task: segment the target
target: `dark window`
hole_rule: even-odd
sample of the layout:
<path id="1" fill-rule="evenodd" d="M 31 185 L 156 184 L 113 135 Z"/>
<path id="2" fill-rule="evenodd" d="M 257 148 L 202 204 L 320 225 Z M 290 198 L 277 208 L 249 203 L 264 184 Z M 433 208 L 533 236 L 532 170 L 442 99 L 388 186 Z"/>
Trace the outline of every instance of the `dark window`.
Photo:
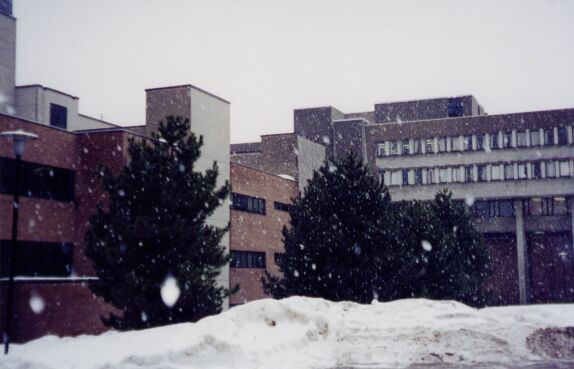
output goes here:
<path id="1" fill-rule="evenodd" d="M 448 101 L 448 117 L 459 117 L 463 116 L 464 112 L 462 99 L 460 98 L 449 98 Z"/>
<path id="2" fill-rule="evenodd" d="M 54 127 L 65 129 L 67 128 L 67 108 L 56 104 L 50 104 L 50 125 Z"/>
<path id="3" fill-rule="evenodd" d="M 405 155 L 409 155 L 411 152 L 410 148 L 410 144 L 409 139 L 406 139 L 402 141 L 402 154 Z"/>
<path id="4" fill-rule="evenodd" d="M 404 185 L 408 185 L 409 183 L 408 179 L 409 175 L 409 170 L 407 169 L 403 169 L 402 172 L 402 184 Z"/>
<path id="5" fill-rule="evenodd" d="M 69 202 L 74 200 L 75 192 L 75 171 L 22 161 L 21 163 L 20 178 L 20 195 L 23 196 Z M 15 168 L 16 160 L 8 158 L 0 158 L 0 193 L 5 194 L 14 194 L 15 178 Z"/>
<path id="6" fill-rule="evenodd" d="M 502 145 L 503 148 L 510 148 L 512 145 L 512 132 L 503 132 L 503 136 Z"/>
<path id="7" fill-rule="evenodd" d="M 558 144 L 560 145 L 564 145 L 568 144 L 568 132 L 566 127 L 559 127 L 558 130 Z"/>
<path id="8" fill-rule="evenodd" d="M 541 177 L 541 163 L 539 162 L 536 162 L 532 163 L 532 178 L 535 179 L 540 179 Z"/>
<path id="9" fill-rule="evenodd" d="M 504 179 L 514 179 L 514 168 L 513 164 L 505 164 L 504 167 Z"/>
<path id="10" fill-rule="evenodd" d="M 425 149 L 425 153 L 434 153 L 434 139 L 430 138 L 432 139 L 425 139 L 424 141 Z"/>
<path id="11" fill-rule="evenodd" d="M 413 153 L 416 154 L 420 154 L 421 152 L 421 141 L 420 139 L 417 139 L 413 140 Z"/>
<path id="12" fill-rule="evenodd" d="M 564 215 L 568 213 L 566 198 L 562 197 L 557 197 L 555 198 L 549 197 L 545 198 L 532 198 L 525 202 L 525 212 L 529 215 L 533 216 L 548 215 Z"/>
<path id="13" fill-rule="evenodd" d="M 464 181 L 467 182 L 473 182 L 473 167 L 471 166 L 465 166 L 464 169 Z"/>
<path id="14" fill-rule="evenodd" d="M 461 151 L 460 138 L 459 136 L 455 136 L 451 138 L 451 151 Z"/>
<path id="15" fill-rule="evenodd" d="M 12 16 L 12 0 L 0 0 L 0 13 L 10 16 Z"/>
<path id="16" fill-rule="evenodd" d="M 491 149 L 498 149 L 500 148 L 498 139 L 499 137 L 498 133 L 492 133 L 490 136 L 490 145 Z"/>
<path id="17" fill-rule="evenodd" d="M 422 183 L 422 177 L 423 177 L 422 173 L 422 169 L 415 169 L 414 172 L 414 179 L 415 185 L 421 185 Z"/>
<path id="18" fill-rule="evenodd" d="M 281 211 L 290 212 L 292 208 L 292 205 L 280 202 L 274 202 L 274 209 Z"/>
<path id="19" fill-rule="evenodd" d="M 476 135 L 477 145 L 477 150 L 482 150 L 484 149 L 484 145 L 485 135 L 483 134 L 478 134 Z"/>
<path id="20" fill-rule="evenodd" d="M 396 141 L 390 141 L 390 155 L 399 155 L 399 143 Z"/>
<path id="21" fill-rule="evenodd" d="M 549 128 L 544 130 L 544 144 L 547 145 L 553 145 L 554 143 L 554 132 L 553 128 Z"/>
<path id="22" fill-rule="evenodd" d="M 554 161 L 547 161 L 546 164 L 546 177 L 548 178 L 552 178 L 556 177 L 556 166 Z"/>
<path id="23" fill-rule="evenodd" d="M 232 259 L 230 266 L 234 268 L 265 268 L 266 265 L 265 260 L 265 252 L 240 251 L 233 251 L 232 249 L 231 254 Z"/>
<path id="24" fill-rule="evenodd" d="M 485 218 L 498 217 L 510 217 L 514 216 L 514 208 L 512 200 L 483 200 L 481 201 L 475 201 L 472 208 L 472 212 L 475 217 Z"/>
<path id="25" fill-rule="evenodd" d="M 472 135 L 467 135 L 463 137 L 463 144 L 462 151 L 467 151 L 472 150 Z"/>
<path id="26" fill-rule="evenodd" d="M 279 266 L 283 262 L 285 254 L 286 253 L 280 252 L 275 252 L 274 254 L 274 258 L 275 264 Z"/>
<path id="27" fill-rule="evenodd" d="M 389 150 L 388 146 L 386 142 L 380 142 L 379 144 L 378 142 L 377 156 L 381 157 L 390 155 L 389 154 Z"/>
<path id="28" fill-rule="evenodd" d="M 17 241 L 13 249 L 14 253 L 12 257 L 15 275 L 19 276 L 60 277 L 70 276 L 72 271 L 72 254 L 73 248 L 71 243 L 53 243 L 43 242 Z M 11 241 L 3 240 L 0 243 L 0 276 L 8 276 L 8 249 Z"/>
<path id="29" fill-rule="evenodd" d="M 232 193 L 231 199 L 232 201 L 231 207 L 235 210 L 245 211 L 247 212 L 265 215 L 266 214 L 265 207 L 266 203 L 264 199 L 248 196 L 241 194 L 236 193 Z"/>

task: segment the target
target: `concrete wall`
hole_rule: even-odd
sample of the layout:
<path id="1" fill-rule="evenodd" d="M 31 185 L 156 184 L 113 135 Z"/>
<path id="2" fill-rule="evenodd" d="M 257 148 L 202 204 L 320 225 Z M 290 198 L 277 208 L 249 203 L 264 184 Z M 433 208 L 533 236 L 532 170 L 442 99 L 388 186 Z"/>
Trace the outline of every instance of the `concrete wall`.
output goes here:
<path id="1" fill-rule="evenodd" d="M 375 104 L 375 123 L 386 123 L 424 120 L 444 118 L 448 118 L 448 110 L 449 98 L 444 98 L 428 99 L 420 100 Z M 463 106 L 463 116 L 468 116 L 477 115 L 478 111 L 476 100 L 471 96 L 455 97 L 461 99 Z"/>
<path id="2" fill-rule="evenodd" d="M 225 182 L 230 180 L 230 103 L 193 86 L 190 88 L 191 106 L 191 131 L 197 136 L 203 136 L 204 143 L 201 156 L 196 163 L 196 170 L 203 171 L 211 168 L 216 161 L 219 168 L 218 186 L 222 186 Z M 206 222 L 218 227 L 224 227 L 228 226 L 230 218 L 229 210 L 230 202 L 229 197 L 214 213 Z M 223 267 L 221 273 L 217 279 L 219 284 L 225 287 L 229 287 L 229 265 Z M 229 251 L 229 232 L 222 238 L 222 244 Z"/>
<path id="3" fill-rule="evenodd" d="M 66 107 L 67 111 L 67 130 L 74 130 L 81 129 L 78 107 L 78 98 L 74 96 L 49 88 L 39 85 L 30 85 L 28 86 L 20 86 L 16 87 L 16 116 L 26 119 L 32 120 L 45 125 L 50 125 L 50 114 L 51 104 L 55 104 Z"/>
<path id="4" fill-rule="evenodd" d="M 114 128 L 119 126 L 95 118 L 80 114 L 79 113 L 76 125 L 72 127 L 68 126 L 68 130 L 73 131 L 91 129 Z"/>
<path id="5" fill-rule="evenodd" d="M 320 144 L 314 142 L 301 136 L 297 136 L 297 145 L 299 154 L 297 163 L 298 171 L 298 179 L 299 191 L 303 191 L 308 181 L 313 177 L 313 172 L 319 169 L 323 164 L 326 159 L 326 147 Z"/>
<path id="6" fill-rule="evenodd" d="M 181 116 L 189 119 L 191 116 L 191 91 L 188 85 L 163 88 L 146 89 L 146 133 L 149 137 L 152 132 L 156 132 L 160 122 L 165 122 L 167 116 Z"/>
<path id="7" fill-rule="evenodd" d="M 0 13 L 0 113 L 13 114 L 15 110 L 15 95 L 14 91 L 15 81 L 16 53 L 16 19 L 6 14 Z"/>

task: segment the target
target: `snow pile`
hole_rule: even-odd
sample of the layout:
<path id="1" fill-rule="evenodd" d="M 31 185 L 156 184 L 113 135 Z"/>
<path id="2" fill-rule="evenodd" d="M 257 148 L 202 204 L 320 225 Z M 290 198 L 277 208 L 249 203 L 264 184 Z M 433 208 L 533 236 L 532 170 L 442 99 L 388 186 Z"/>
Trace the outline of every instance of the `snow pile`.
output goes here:
<path id="1" fill-rule="evenodd" d="M 574 305 L 548 305 L 490 308 L 479 310 L 451 301 L 434 301 L 418 299 L 363 305 L 347 302 L 334 303 L 319 299 L 296 297 L 282 300 L 261 300 L 237 307 L 219 315 L 206 318 L 198 322 L 124 333 L 110 332 L 97 336 L 83 336 L 72 338 L 45 337 L 22 345 L 14 345 L 10 355 L 0 359 L 2 369 L 45 368 L 55 369 L 176 368 L 266 368 L 329 368 L 344 366 L 376 364 L 387 367 L 402 367 L 415 363 L 448 363 L 497 362 L 502 363 L 549 359 L 544 350 L 531 345 L 541 339 L 527 339 L 536 332 L 548 327 L 561 328 L 574 325 Z"/>

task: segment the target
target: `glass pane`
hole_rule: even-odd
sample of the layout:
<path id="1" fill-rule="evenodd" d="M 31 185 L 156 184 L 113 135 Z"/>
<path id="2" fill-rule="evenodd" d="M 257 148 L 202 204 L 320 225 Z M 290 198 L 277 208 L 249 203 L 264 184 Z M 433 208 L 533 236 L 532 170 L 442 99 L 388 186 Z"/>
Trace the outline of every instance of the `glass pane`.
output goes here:
<path id="1" fill-rule="evenodd" d="M 525 131 L 520 131 L 522 132 L 517 132 L 517 147 L 525 147 L 526 145 L 526 138 L 527 136 Z"/>
<path id="2" fill-rule="evenodd" d="M 532 130 L 530 133 L 530 142 L 531 146 L 537 146 L 541 144 L 540 139 L 540 134 L 539 130 Z"/>
<path id="3" fill-rule="evenodd" d="M 460 151 L 460 138 L 459 136 L 455 136 L 451 138 L 451 151 Z"/>
<path id="4" fill-rule="evenodd" d="M 504 178 L 507 179 L 514 179 L 514 168 L 512 164 L 505 164 L 504 167 Z"/>
<path id="5" fill-rule="evenodd" d="M 559 163 L 560 169 L 560 176 L 563 177 L 570 176 L 569 163 L 568 161 L 560 161 L 560 165 Z"/>

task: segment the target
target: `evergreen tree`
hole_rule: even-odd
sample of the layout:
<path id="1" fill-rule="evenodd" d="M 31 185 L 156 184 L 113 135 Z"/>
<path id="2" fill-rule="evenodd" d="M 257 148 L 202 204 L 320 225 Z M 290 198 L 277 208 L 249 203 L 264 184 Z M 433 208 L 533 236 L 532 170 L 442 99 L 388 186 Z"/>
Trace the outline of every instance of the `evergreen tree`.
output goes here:
<path id="1" fill-rule="evenodd" d="M 282 277 L 267 274 L 262 281 L 266 292 L 276 298 L 297 295 L 320 297 L 335 301 L 348 300 L 365 303 L 375 298 L 384 301 L 402 298 L 421 297 L 435 299 L 453 299 L 472 305 L 483 305 L 486 300 L 483 284 L 490 271 L 490 257 L 463 204 L 454 201 L 446 190 L 438 193 L 433 201 L 405 201 L 392 203 L 388 191 L 352 152 L 345 159 L 326 162 L 314 175 L 301 195 L 295 199 L 291 212 L 291 226 L 283 229 L 285 253 L 279 264 Z"/>
<path id="2" fill-rule="evenodd" d="M 86 235 L 87 254 L 92 260 L 99 280 L 90 286 L 94 292 L 119 310 L 122 314 L 102 318 L 105 324 L 121 330 L 145 328 L 172 323 L 194 321 L 221 310 L 222 301 L 231 291 L 216 285 L 216 277 L 229 258 L 220 242 L 228 228 L 219 228 L 206 224 L 206 220 L 226 198 L 230 191 L 229 182 L 217 189 L 218 168 L 216 163 L 203 173 L 194 171 L 194 164 L 199 157 L 203 140 L 189 133 L 190 125 L 187 119 L 168 117 L 165 124 L 160 122 L 159 134 L 152 134 L 152 140 L 129 140 L 129 163 L 115 176 L 107 167 L 101 170 L 103 185 L 108 195 L 107 207 L 100 203 L 96 213 L 90 220 L 90 228 Z M 163 290 L 171 294 L 165 302 L 160 291 L 164 285 L 171 285 Z"/>
<path id="3" fill-rule="evenodd" d="M 379 249 L 389 243 L 389 230 L 387 225 L 390 213 L 390 198 L 387 190 L 354 153 L 350 153 L 346 158 L 329 160 L 315 173 L 302 194 L 294 200 L 294 205 L 291 211 L 291 226 L 283 229 L 285 253 L 279 265 L 283 278 L 268 275 L 263 280 L 265 291 L 275 297 L 282 297 L 290 295 L 300 295 L 325 298 L 333 301 L 350 300 L 361 302 L 370 302 L 379 292 L 382 280 L 381 268 L 384 266 Z"/>
<path id="4" fill-rule="evenodd" d="M 395 203 L 393 213 L 398 215 L 395 227 L 397 244 L 394 263 L 402 265 L 400 272 L 390 279 L 385 292 L 385 299 L 412 297 L 424 297 L 434 299 L 453 299 L 470 305 L 481 306 L 487 302 L 487 295 L 484 289 L 484 283 L 491 271 L 491 259 L 487 248 L 483 243 L 481 235 L 474 227 L 469 213 L 462 202 L 452 200 L 452 194 L 446 190 L 437 193 L 433 201 L 409 201 Z"/>

